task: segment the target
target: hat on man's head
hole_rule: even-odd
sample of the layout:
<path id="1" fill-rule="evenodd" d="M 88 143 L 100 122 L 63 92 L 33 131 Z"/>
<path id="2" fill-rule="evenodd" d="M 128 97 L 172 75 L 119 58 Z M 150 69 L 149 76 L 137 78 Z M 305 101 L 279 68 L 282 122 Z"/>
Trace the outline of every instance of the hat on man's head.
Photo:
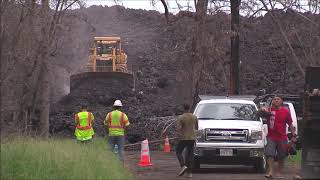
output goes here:
<path id="1" fill-rule="evenodd" d="M 112 105 L 115 107 L 122 107 L 123 106 L 121 101 L 119 100 L 115 100 L 114 104 Z"/>

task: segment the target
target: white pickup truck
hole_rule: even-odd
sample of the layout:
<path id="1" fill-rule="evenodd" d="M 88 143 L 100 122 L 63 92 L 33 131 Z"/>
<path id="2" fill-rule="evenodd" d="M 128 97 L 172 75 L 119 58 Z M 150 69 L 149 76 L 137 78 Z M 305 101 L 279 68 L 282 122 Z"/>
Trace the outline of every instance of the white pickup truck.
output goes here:
<path id="1" fill-rule="evenodd" d="M 199 124 L 199 128 L 197 132 L 197 138 L 194 153 L 194 169 L 200 168 L 200 164 L 232 164 L 253 165 L 258 172 L 265 172 L 266 168 L 266 160 L 264 153 L 265 138 L 266 136 L 262 119 L 256 116 L 257 107 L 253 100 L 256 96 L 248 97 L 220 97 L 201 97 L 202 100 L 198 103 L 194 111 L 194 115 L 198 116 Z"/>
<path id="2" fill-rule="evenodd" d="M 267 125 L 263 124 L 263 120 L 256 115 L 258 109 L 253 100 L 256 96 L 233 96 L 229 97 L 223 96 L 200 96 L 201 100 L 197 105 L 194 111 L 194 115 L 198 116 L 199 122 L 199 129 L 197 132 L 197 138 L 194 153 L 194 169 L 200 168 L 200 164 L 232 164 L 253 165 L 257 171 L 263 173 L 266 169 L 266 159 L 264 155 L 264 147 L 266 143 Z M 289 110 L 293 121 L 293 124 L 296 128 L 296 132 L 298 132 L 297 120 L 293 104 L 289 102 L 284 102 L 284 106 Z"/>

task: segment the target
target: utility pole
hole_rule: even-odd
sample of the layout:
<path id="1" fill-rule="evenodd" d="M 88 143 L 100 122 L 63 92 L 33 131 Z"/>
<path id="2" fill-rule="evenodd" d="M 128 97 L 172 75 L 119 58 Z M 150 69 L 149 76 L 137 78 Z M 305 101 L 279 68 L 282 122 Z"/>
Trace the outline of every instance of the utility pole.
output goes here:
<path id="1" fill-rule="evenodd" d="M 240 17 L 239 13 L 239 9 L 241 2 L 241 0 L 230 0 L 231 8 L 231 29 L 232 33 L 231 38 L 231 54 L 230 73 L 230 79 L 229 94 L 232 95 L 237 95 L 239 94 L 240 80 L 239 75 L 240 77 L 239 66 L 240 62 L 239 57 L 239 17 Z"/>

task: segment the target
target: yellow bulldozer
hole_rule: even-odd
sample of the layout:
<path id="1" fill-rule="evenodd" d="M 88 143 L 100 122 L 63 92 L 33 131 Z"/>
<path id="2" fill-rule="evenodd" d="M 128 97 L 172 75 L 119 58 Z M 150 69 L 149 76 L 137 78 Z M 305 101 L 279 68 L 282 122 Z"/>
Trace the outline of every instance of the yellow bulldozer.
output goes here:
<path id="1" fill-rule="evenodd" d="M 126 53 L 123 52 L 121 45 L 121 38 L 119 37 L 94 37 L 94 44 L 91 50 L 88 65 L 87 63 L 88 72 L 121 72 L 128 73 L 127 64 L 127 57 Z"/>
<path id="2" fill-rule="evenodd" d="M 70 92 L 71 92 L 77 89 L 81 89 L 80 84 L 84 84 L 85 80 L 86 81 L 90 82 L 90 86 L 93 85 L 94 87 L 95 80 L 101 84 L 101 80 L 98 79 L 104 79 L 105 82 L 109 82 L 104 86 L 118 86 L 120 83 L 122 86 L 131 85 L 133 81 L 132 73 L 128 71 L 127 64 L 127 55 L 123 50 L 121 44 L 121 38 L 112 36 L 104 36 L 102 37 L 94 37 L 93 43 L 90 49 L 90 53 L 87 64 L 84 69 L 82 69 L 80 73 L 73 74 L 70 78 Z"/>

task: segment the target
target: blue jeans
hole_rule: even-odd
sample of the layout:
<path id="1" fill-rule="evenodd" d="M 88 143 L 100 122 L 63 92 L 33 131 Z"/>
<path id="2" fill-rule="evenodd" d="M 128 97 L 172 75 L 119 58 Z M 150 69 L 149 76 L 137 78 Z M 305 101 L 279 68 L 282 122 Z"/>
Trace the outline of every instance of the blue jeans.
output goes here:
<path id="1" fill-rule="evenodd" d="M 123 160 L 124 156 L 124 149 L 125 137 L 123 136 L 109 136 L 108 140 L 110 145 L 110 146 L 111 149 L 113 153 L 114 151 L 115 145 L 119 146 L 118 147 L 118 152 L 117 154 L 121 162 L 122 161 L 123 163 L 124 159 Z"/>

